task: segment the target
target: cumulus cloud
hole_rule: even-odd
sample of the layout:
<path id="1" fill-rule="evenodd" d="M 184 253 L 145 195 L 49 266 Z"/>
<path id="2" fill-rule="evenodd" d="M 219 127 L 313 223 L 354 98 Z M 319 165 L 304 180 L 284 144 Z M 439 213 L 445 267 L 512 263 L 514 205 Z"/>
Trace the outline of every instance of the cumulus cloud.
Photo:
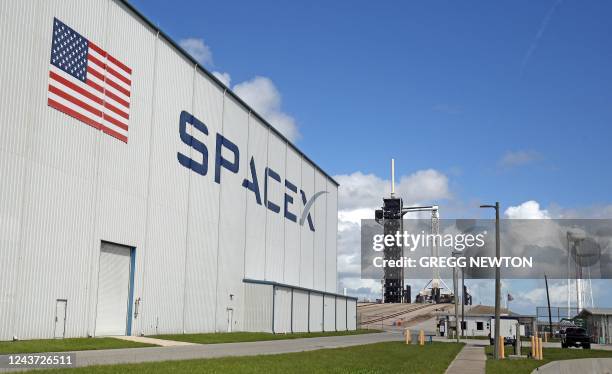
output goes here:
<path id="1" fill-rule="evenodd" d="M 293 142 L 299 139 L 300 135 L 296 121 L 293 117 L 282 111 L 281 107 L 282 99 L 280 93 L 272 81 L 266 77 L 258 76 L 250 80 L 237 84 L 233 87 L 234 91 L 239 96 L 286 137 Z"/>
<path id="2" fill-rule="evenodd" d="M 562 207 L 552 203 L 547 209 L 551 214 L 555 218 L 565 219 L 572 218 L 602 219 L 612 219 L 612 204 L 604 205 L 595 205 L 572 208 Z"/>
<path id="3" fill-rule="evenodd" d="M 338 175 L 334 177 L 340 183 L 339 194 L 339 211 L 352 211 L 365 208 L 373 209 L 382 206 L 382 196 L 389 195 L 391 189 L 390 180 L 385 180 L 373 174 L 364 174 L 358 171 L 347 175 Z M 415 204 L 419 202 L 440 199 L 446 199 L 451 196 L 448 184 L 448 177 L 438 171 L 431 169 L 417 171 L 412 174 L 400 177 L 399 181 L 396 185 L 396 193 L 404 199 L 404 204 L 407 205 Z"/>
<path id="4" fill-rule="evenodd" d="M 501 167 L 508 168 L 520 166 L 528 164 L 540 160 L 541 156 L 538 152 L 525 150 L 520 150 L 518 151 L 512 151 L 506 152 L 498 162 L 498 165 Z"/>
<path id="5" fill-rule="evenodd" d="M 546 219 L 551 218 L 549 212 L 545 209 L 540 209 L 540 205 L 537 201 L 531 200 L 523 203 L 517 206 L 511 206 L 506 209 L 504 213 L 507 218 L 514 219 Z"/>
<path id="6" fill-rule="evenodd" d="M 365 174 L 361 172 L 333 176 L 339 182 L 338 243 L 338 265 L 339 289 L 347 288 L 349 294 L 361 298 L 373 300 L 380 297 L 381 287 L 379 280 L 361 279 L 361 262 L 360 223 L 362 219 L 372 219 L 374 215 L 374 210 L 381 206 L 383 196 L 388 196 L 390 192 L 390 181 L 380 178 L 373 174 Z M 403 198 L 406 205 L 426 204 L 432 202 L 450 198 L 448 177 L 439 171 L 428 169 L 400 177 L 396 187 L 396 193 Z"/>
<path id="7" fill-rule="evenodd" d="M 225 86 L 230 87 L 231 81 L 231 77 L 229 73 L 226 72 L 222 72 L 214 71 L 211 73 L 225 85 Z"/>
<path id="8" fill-rule="evenodd" d="M 256 112 L 264 118 L 270 123 L 282 134 L 288 139 L 293 142 L 297 141 L 301 136 L 295 119 L 290 115 L 283 111 L 281 107 L 282 99 L 280 92 L 270 78 L 259 76 L 254 78 L 237 84 L 233 86 L 234 92 L 253 108 Z M 207 66 L 214 66 L 212 52 L 209 46 L 200 38 L 191 37 L 179 40 L 179 45 L 201 64 Z M 231 88 L 231 75 L 226 72 L 214 71 L 211 73 L 226 86 Z"/>
<path id="9" fill-rule="evenodd" d="M 208 45 L 206 45 L 203 39 L 199 38 L 187 38 L 179 41 L 179 45 L 201 64 L 204 65 L 208 65 L 212 66 L 213 64 L 212 52 Z"/>

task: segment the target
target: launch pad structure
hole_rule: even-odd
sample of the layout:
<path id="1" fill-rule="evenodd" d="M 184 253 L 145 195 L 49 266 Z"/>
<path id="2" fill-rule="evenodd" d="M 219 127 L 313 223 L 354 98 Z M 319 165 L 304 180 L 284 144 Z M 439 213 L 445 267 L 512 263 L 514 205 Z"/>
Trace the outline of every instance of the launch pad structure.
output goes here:
<path id="1" fill-rule="evenodd" d="M 431 235 L 439 235 L 439 209 L 438 205 L 404 207 L 402 198 L 395 195 L 395 177 L 394 162 L 392 158 L 391 167 L 391 196 L 383 199 L 383 207 L 375 211 L 375 221 L 383 226 L 384 235 L 395 235 L 398 231 L 403 233 L 403 218 L 406 213 L 431 212 Z M 383 279 L 383 303 L 411 303 L 410 286 L 404 287 L 404 267 L 385 267 Z M 432 302 L 436 303 L 445 302 L 449 303 L 454 301 L 454 294 L 439 275 L 439 269 L 434 267 L 432 277 L 415 298 L 417 302 Z M 391 246 L 385 246 L 384 253 L 385 260 L 396 260 L 403 257 L 403 248 L 396 243 Z M 438 257 L 438 245 L 434 239 L 431 248 L 431 257 Z"/>

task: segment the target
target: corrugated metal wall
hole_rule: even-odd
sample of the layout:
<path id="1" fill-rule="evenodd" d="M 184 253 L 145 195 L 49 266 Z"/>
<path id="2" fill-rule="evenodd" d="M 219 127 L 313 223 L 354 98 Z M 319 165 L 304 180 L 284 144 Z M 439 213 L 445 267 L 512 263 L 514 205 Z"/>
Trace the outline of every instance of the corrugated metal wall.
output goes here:
<path id="1" fill-rule="evenodd" d="M 323 295 L 321 294 L 311 293 L 310 298 L 309 326 L 311 332 L 319 332 L 323 331 Z"/>
<path id="2" fill-rule="evenodd" d="M 356 327 L 357 315 L 357 301 L 352 299 L 348 299 L 347 302 L 347 330 L 356 330 L 357 326 Z"/>
<path id="3" fill-rule="evenodd" d="M 0 87 L 0 175 L 0 305 L 0 340 L 53 337 L 55 299 L 68 299 L 66 337 L 94 334 L 97 304 L 98 260 L 102 240 L 136 248 L 134 299 L 140 301 L 137 318 L 132 321 L 134 334 L 227 331 L 228 308 L 233 309 L 233 330 L 247 329 L 243 278 L 262 279 L 336 293 L 337 185 L 228 93 L 120 1 L 8 0 L 0 2 Z M 132 81 L 128 143 L 124 144 L 46 105 L 52 25 L 55 16 L 132 68 Z M 220 183 L 215 183 L 216 134 L 221 134 L 239 147 L 238 173 L 220 168 Z M 208 135 L 189 125 L 186 132 L 208 146 L 207 159 L 180 140 L 179 117 L 182 110 L 190 113 L 207 126 Z M 317 191 L 329 192 L 319 197 L 310 211 L 315 230 L 284 217 L 285 193 L 294 198 L 289 208 L 299 222 L 303 207 L 301 188 L 309 200 Z M 177 152 L 209 166 L 204 177 L 179 164 Z M 241 186 L 244 178 L 251 180 L 252 159 L 260 190 L 260 202 L 254 193 Z M 280 182 L 266 176 L 266 166 L 279 175 Z M 286 186 L 285 178 L 298 188 L 296 193 Z M 222 155 L 232 161 L 232 153 L 223 148 Z M 278 213 L 268 209 L 275 205 L 281 207 Z M 266 182 L 269 196 L 263 196 Z"/>
<path id="4" fill-rule="evenodd" d="M 335 331 L 356 330 L 356 299 L 340 295 L 330 294 L 323 294 L 313 290 L 292 287 L 272 282 L 253 280 L 245 280 L 245 317 L 244 330 L 249 331 L 270 331 L 277 333 Z M 270 329 L 272 312 L 269 305 L 274 305 L 273 316 L 274 326 Z M 353 309 L 347 313 L 347 305 L 350 305 Z"/>
<path id="5" fill-rule="evenodd" d="M 307 332 L 309 327 L 309 292 L 301 290 L 293 290 L 292 323 L 292 332 Z"/>
<path id="6" fill-rule="evenodd" d="M 274 333 L 290 333 L 292 325 L 292 291 L 290 288 L 280 287 L 275 287 L 274 310 Z"/>
<path id="7" fill-rule="evenodd" d="M 323 323 L 324 331 L 336 331 L 336 297 L 329 295 L 324 295 L 323 315 L 324 319 Z"/>
<path id="8" fill-rule="evenodd" d="M 346 306 L 347 299 L 343 298 L 336 298 L 336 330 L 341 331 L 347 329 L 347 304 Z"/>
<path id="9" fill-rule="evenodd" d="M 245 283 L 244 288 L 245 292 L 244 303 L 244 331 L 265 332 L 272 332 L 273 298 L 273 286 L 267 285 Z"/>

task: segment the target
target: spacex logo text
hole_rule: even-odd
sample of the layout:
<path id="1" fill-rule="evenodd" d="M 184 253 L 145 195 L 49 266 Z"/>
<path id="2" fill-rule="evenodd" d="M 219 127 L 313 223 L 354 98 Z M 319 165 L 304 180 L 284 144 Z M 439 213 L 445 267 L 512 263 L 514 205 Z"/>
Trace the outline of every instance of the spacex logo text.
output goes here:
<path id="1" fill-rule="evenodd" d="M 316 199 L 327 192 L 322 190 L 316 193 L 309 199 L 303 190 L 299 188 L 299 196 L 303 206 L 303 213 L 299 219 L 293 211 L 294 197 L 298 196 L 298 187 L 287 179 L 282 180 L 280 175 L 270 167 L 266 167 L 263 179 L 263 197 L 262 195 L 254 157 L 250 157 L 249 166 L 249 176 L 243 180 L 242 186 L 252 192 L 258 205 L 263 205 L 276 214 L 281 212 L 280 202 L 275 203 L 268 198 L 268 187 L 270 183 L 284 183 L 285 189 L 283 207 L 284 217 L 303 226 L 306 221 L 311 231 L 315 231 L 314 225 L 310 211 Z M 188 124 L 193 128 L 192 133 L 196 130 L 205 135 L 209 135 L 207 126 L 191 114 L 182 110 L 179 121 L 179 131 L 182 142 L 190 147 L 200 155 L 195 160 L 177 151 L 178 162 L 183 166 L 203 176 L 207 175 L 209 154 L 207 146 L 201 141 L 187 132 Z M 214 182 L 221 184 L 221 167 L 235 174 L 239 172 L 240 151 L 237 145 L 232 142 L 221 134 L 216 133 Z M 223 156 L 222 149 L 230 152 L 233 156 L 228 159 Z"/>

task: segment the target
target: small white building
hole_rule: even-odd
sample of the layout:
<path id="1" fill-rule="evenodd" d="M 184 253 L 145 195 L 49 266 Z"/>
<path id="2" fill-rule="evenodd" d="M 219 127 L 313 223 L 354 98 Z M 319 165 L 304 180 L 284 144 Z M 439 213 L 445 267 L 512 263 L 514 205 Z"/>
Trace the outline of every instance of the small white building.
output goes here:
<path id="1" fill-rule="evenodd" d="M 477 305 L 465 310 L 463 316 L 459 311 L 460 331 L 464 330 L 464 335 L 469 337 L 490 336 L 491 324 L 491 320 L 495 318 L 494 307 Z M 514 313 L 502 308 L 500 318 L 503 320 L 515 320 L 521 324 L 521 336 L 529 335 L 532 330 L 532 324 L 535 318 L 533 316 L 521 315 Z M 447 336 L 449 331 L 454 331 L 456 326 L 454 310 L 440 315 L 439 325 L 438 323 L 439 331 L 441 336 Z"/>
<path id="2" fill-rule="evenodd" d="M 612 328 L 612 308 L 590 308 L 582 310 L 578 317 L 583 318 L 586 322 L 587 331 L 592 338 L 592 342 L 603 344 L 608 344 L 612 343 L 612 338 L 611 334 Z"/>

